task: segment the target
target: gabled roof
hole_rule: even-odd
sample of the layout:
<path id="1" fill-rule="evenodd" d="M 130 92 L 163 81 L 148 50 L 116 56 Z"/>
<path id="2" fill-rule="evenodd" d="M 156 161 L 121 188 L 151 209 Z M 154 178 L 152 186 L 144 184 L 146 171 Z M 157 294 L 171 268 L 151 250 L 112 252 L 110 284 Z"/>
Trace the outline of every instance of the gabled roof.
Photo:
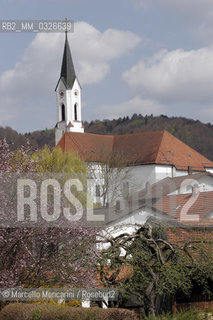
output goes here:
<path id="1" fill-rule="evenodd" d="M 213 168 L 213 162 L 208 159 L 166 131 L 152 131 L 150 132 L 143 132 L 132 134 L 118 135 L 114 136 L 110 135 L 102 135 L 86 133 L 67 132 L 63 136 L 56 147 L 61 147 L 64 152 L 75 151 L 86 161 L 90 161 L 101 162 L 112 154 L 119 154 L 123 156 L 127 165 L 155 164 L 166 165 L 172 165 L 181 170 L 188 170 L 188 166 L 191 166 L 194 171 L 205 171 L 205 168 Z"/>
<path id="2" fill-rule="evenodd" d="M 62 80 L 67 90 L 68 89 L 72 89 L 76 76 L 74 66 L 72 59 L 71 53 L 68 40 L 67 37 L 67 32 L 65 41 L 63 57 L 61 71 L 60 77 L 59 81 Z M 57 84 L 56 89 L 58 85 L 59 84 Z"/>
<path id="3" fill-rule="evenodd" d="M 213 179 L 213 174 L 209 172 L 204 171 L 204 172 L 195 173 L 195 174 L 186 175 L 175 177 L 167 177 L 151 185 L 150 185 L 148 194 L 146 189 L 139 191 L 139 199 L 145 199 L 143 198 L 150 199 L 158 199 L 175 191 L 180 189 L 182 185 L 183 186 L 187 186 L 189 182 L 188 183 L 188 179 L 192 179 L 196 181 L 204 177 L 209 177 Z"/>
<path id="4" fill-rule="evenodd" d="M 173 218 L 178 222 L 188 225 L 210 226 L 213 225 L 213 190 L 208 192 L 200 192 L 198 196 L 193 197 L 192 193 L 173 195 L 167 195 L 163 197 L 163 198 L 159 200 L 153 205 L 153 209 L 157 211 L 165 214 Z"/>

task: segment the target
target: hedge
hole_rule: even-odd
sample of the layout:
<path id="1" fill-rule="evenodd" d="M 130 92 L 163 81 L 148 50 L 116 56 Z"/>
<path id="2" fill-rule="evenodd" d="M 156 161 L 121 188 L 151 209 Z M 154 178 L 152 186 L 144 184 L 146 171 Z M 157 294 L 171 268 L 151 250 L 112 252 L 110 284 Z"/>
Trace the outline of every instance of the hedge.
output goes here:
<path id="1" fill-rule="evenodd" d="M 97 308 L 76 308 L 67 306 L 44 304 L 38 304 L 16 303 L 11 303 L 3 308 L 0 314 L 0 320 L 136 320 L 138 319 L 134 312 L 129 310 L 114 308 L 105 309 Z"/>

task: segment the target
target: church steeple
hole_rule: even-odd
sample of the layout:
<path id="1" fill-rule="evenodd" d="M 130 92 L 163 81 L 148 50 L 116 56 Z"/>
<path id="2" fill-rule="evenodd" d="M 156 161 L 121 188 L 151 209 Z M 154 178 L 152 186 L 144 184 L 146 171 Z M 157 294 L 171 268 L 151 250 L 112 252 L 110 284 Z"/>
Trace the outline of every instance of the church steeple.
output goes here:
<path id="1" fill-rule="evenodd" d="M 61 79 L 63 80 L 66 87 L 66 89 L 72 89 L 74 82 L 76 78 L 75 71 L 73 63 L 70 49 L 69 44 L 67 37 L 67 31 L 65 41 L 63 58 L 62 63 L 60 78 Z"/>
<path id="2" fill-rule="evenodd" d="M 60 77 L 55 90 L 56 91 L 57 101 L 58 121 L 56 125 L 55 132 L 55 140 L 56 144 L 57 144 L 65 132 L 84 132 L 84 130 L 81 119 L 81 88 L 78 80 L 76 76 L 70 48 L 67 35 L 67 31 L 65 34 L 65 41 L 64 50 L 61 69 Z"/>

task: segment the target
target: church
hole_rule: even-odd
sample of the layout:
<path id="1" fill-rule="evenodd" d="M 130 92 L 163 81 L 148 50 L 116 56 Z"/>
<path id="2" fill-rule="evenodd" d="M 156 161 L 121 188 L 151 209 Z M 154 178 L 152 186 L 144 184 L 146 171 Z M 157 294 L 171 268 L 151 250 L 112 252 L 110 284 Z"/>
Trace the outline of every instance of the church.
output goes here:
<path id="1" fill-rule="evenodd" d="M 57 99 L 57 110 L 58 120 L 55 129 L 55 140 L 56 146 L 61 148 L 65 152 L 75 151 L 89 164 L 93 166 L 93 169 L 100 173 L 100 169 L 101 164 L 114 155 L 120 155 L 125 161 L 125 166 L 124 170 L 131 172 L 126 179 L 123 179 L 120 188 L 132 193 L 137 192 L 145 188 L 147 182 L 151 185 L 165 178 L 172 178 L 205 172 L 213 173 L 213 162 L 208 159 L 166 131 L 160 131 L 142 132 L 134 134 L 116 135 L 105 135 L 86 133 L 82 122 L 81 109 L 81 87 L 76 74 L 67 35 L 66 33 L 62 63 L 60 77 L 55 90 Z"/>

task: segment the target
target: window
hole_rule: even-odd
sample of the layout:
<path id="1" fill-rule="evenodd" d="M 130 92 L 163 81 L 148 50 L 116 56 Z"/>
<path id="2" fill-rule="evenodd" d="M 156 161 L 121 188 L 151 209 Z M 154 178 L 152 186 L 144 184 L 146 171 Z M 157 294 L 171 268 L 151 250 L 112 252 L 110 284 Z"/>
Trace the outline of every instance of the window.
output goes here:
<path id="1" fill-rule="evenodd" d="M 65 121 L 65 108 L 64 104 L 62 104 L 61 109 L 61 120 L 64 121 Z"/>
<path id="2" fill-rule="evenodd" d="M 77 106 L 78 108 L 77 102 L 74 106 L 74 120 L 77 121 L 78 120 L 77 113 Z"/>

